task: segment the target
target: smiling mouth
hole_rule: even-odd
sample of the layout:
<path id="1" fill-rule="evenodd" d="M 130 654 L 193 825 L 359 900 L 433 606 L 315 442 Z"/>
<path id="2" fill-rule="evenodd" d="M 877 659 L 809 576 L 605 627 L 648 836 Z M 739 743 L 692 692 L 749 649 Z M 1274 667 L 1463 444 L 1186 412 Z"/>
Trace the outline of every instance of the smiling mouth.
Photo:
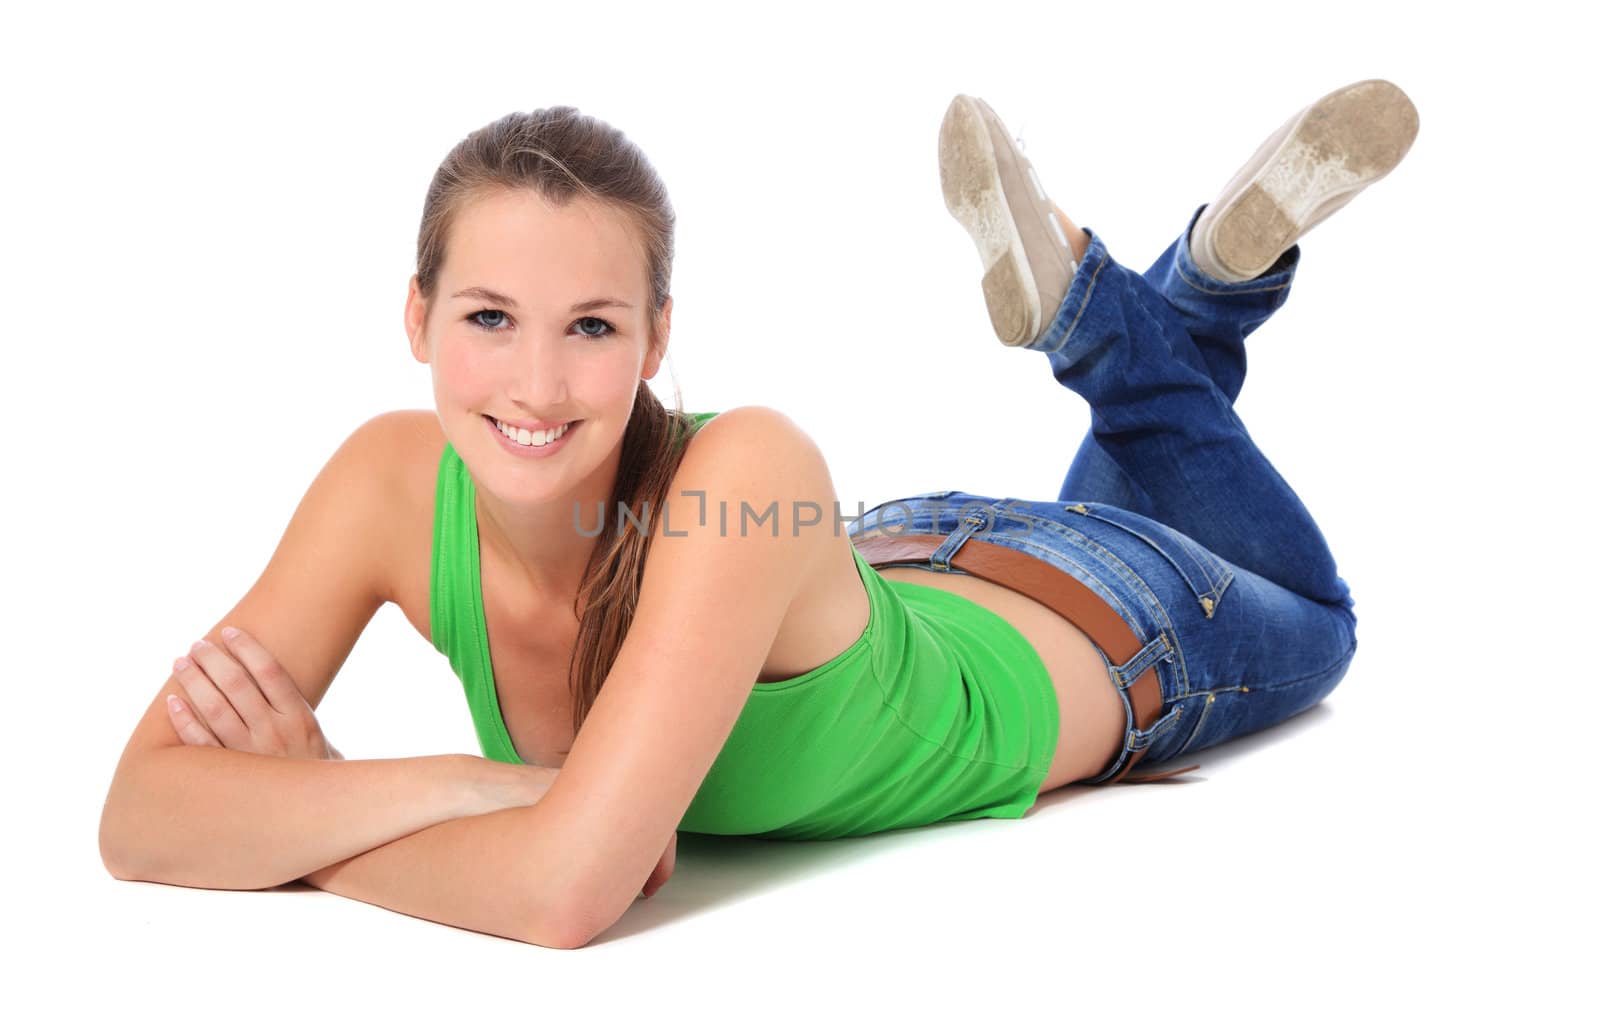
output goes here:
<path id="1" fill-rule="evenodd" d="M 509 436 L 502 430 L 501 425 L 493 416 L 483 414 L 483 418 L 495 432 L 513 442 L 526 447 L 537 448 L 550 445 L 566 436 L 581 423 L 582 419 L 575 419 L 563 424 L 558 435 L 542 444 L 534 443 L 522 444 L 517 440 Z"/>

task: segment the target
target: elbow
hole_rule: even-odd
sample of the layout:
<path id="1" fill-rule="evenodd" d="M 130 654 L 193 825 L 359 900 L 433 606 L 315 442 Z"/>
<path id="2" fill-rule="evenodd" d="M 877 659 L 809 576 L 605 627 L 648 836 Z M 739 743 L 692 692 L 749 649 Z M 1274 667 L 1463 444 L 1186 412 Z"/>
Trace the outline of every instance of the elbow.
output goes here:
<path id="1" fill-rule="evenodd" d="M 126 881 L 134 878 L 126 869 L 120 858 L 115 856 L 108 849 L 103 838 L 100 844 L 100 854 L 103 867 L 114 879 Z"/>
<path id="2" fill-rule="evenodd" d="M 521 941 L 542 947 L 567 950 L 578 949 L 588 944 L 598 932 L 592 931 L 580 920 L 573 918 L 536 918 L 523 920 L 524 930 L 520 935 Z"/>
<path id="3" fill-rule="evenodd" d="M 592 912 L 585 914 L 573 914 L 555 925 L 555 931 L 551 936 L 552 942 L 548 945 L 561 949 L 578 949 L 586 946 L 612 926 L 620 916 L 604 917 L 596 917 Z"/>
<path id="4" fill-rule="evenodd" d="M 102 814 L 98 837 L 98 847 L 102 865 L 114 879 L 125 881 L 154 881 L 142 868 L 133 849 L 127 845 L 127 834 L 116 832 L 117 822 L 109 811 Z"/>
<path id="5" fill-rule="evenodd" d="M 573 950 L 582 948 L 590 942 L 595 934 L 568 929 L 559 932 L 541 933 L 527 939 L 526 942 L 553 949 Z"/>
<path id="6" fill-rule="evenodd" d="M 100 841 L 100 855 L 103 867 L 115 879 L 125 881 L 132 881 L 138 878 L 129 871 L 128 867 L 120 855 L 108 848 L 107 842 L 103 835 Z"/>
<path id="7" fill-rule="evenodd" d="M 127 881 L 154 881 L 150 874 L 158 856 L 151 849 L 158 846 L 161 838 L 160 833 L 152 833 L 150 826 L 163 823 L 163 818 L 153 810 L 149 799 L 153 794 L 144 774 L 142 761 L 131 761 L 125 756 L 108 789 L 102 808 L 98 829 L 98 847 L 102 864 L 114 878 Z"/>
<path id="8" fill-rule="evenodd" d="M 521 937 L 525 942 L 556 949 L 577 949 L 585 946 L 620 917 L 620 910 L 608 917 L 591 868 L 575 867 L 567 860 L 553 860 L 526 880 L 532 887 L 521 890 Z M 528 811 L 538 813 L 543 805 L 542 801 Z M 540 841 L 556 837 L 545 834 Z"/>
<path id="9" fill-rule="evenodd" d="M 119 880 L 132 881 L 138 878 L 134 871 L 126 843 L 126 834 L 119 831 L 120 819 L 109 797 L 103 807 L 98 829 L 98 848 L 102 864 L 112 877 Z"/>
<path id="10" fill-rule="evenodd" d="M 612 925 L 618 916 L 603 917 L 599 905 L 584 902 L 579 890 L 566 890 L 563 897 L 553 901 L 548 898 L 536 903 L 522 924 L 530 929 L 524 935 L 525 942 L 557 949 L 577 949 L 585 946 Z"/>

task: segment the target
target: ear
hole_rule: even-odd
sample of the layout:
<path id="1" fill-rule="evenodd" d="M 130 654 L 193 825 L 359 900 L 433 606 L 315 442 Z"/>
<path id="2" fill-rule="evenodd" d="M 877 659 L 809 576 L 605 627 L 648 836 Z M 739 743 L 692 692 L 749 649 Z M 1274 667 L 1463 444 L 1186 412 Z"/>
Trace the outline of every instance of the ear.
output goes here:
<path id="1" fill-rule="evenodd" d="M 648 350 L 642 370 L 642 378 L 647 379 L 654 378 L 667 351 L 670 335 L 673 298 L 669 295 L 665 300 L 659 322 L 660 327 L 658 344 Z"/>
<path id="2" fill-rule="evenodd" d="M 418 362 L 426 364 L 431 360 L 425 333 L 427 306 L 419 288 L 416 274 L 409 279 L 407 296 L 404 309 L 404 322 L 406 335 L 410 341 L 411 351 Z"/>

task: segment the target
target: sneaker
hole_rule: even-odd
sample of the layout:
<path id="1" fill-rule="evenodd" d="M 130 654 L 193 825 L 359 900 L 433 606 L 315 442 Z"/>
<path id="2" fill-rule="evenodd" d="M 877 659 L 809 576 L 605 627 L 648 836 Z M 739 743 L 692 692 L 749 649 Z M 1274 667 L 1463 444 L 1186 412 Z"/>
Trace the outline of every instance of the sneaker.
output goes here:
<path id="1" fill-rule="evenodd" d="M 939 133 L 940 178 L 947 208 L 978 246 L 985 270 L 982 286 L 992 326 L 1005 346 L 1029 346 L 1044 334 L 1069 290 L 1077 265 L 1063 227 L 1031 164 L 993 110 L 982 99 L 958 93 L 947 108 Z"/>
<path id="2" fill-rule="evenodd" d="M 1406 93 L 1387 80 L 1368 79 L 1342 87 L 1296 113 L 1268 138 L 1198 217 L 1188 241 L 1192 257 L 1202 271 L 1221 281 L 1244 282 L 1265 273 L 1303 235 L 1399 164 L 1418 133 L 1419 115 Z"/>

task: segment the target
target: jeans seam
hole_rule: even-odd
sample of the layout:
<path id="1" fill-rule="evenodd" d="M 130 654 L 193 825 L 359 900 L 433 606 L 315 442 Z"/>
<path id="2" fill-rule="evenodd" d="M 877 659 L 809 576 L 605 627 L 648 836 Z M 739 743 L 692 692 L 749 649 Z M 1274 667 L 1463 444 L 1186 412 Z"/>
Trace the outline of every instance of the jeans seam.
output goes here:
<path id="1" fill-rule="evenodd" d="M 1214 296 L 1224 296 L 1279 291 L 1289 287 L 1292 280 L 1287 280 L 1276 285 L 1237 289 L 1219 290 L 1210 289 L 1194 281 L 1186 274 L 1180 262 L 1174 260 L 1173 268 L 1184 283 L 1199 292 Z"/>
<path id="2" fill-rule="evenodd" d="M 1175 625 L 1160 599 L 1142 578 L 1117 555 L 1086 536 L 1056 523 L 1014 510 L 1006 513 L 1012 516 L 1079 536 L 1084 546 L 1128 574 L 1120 577 L 1132 588 L 1136 588 L 1144 596 L 1150 611 L 1159 623 L 1158 635 L 1166 635 L 1169 659 L 1157 659 L 1147 670 L 1155 670 L 1160 685 L 1160 665 L 1168 665 L 1175 680 L 1172 698 L 1167 699 L 1165 689 L 1161 690 L 1163 707 L 1179 702 L 1189 695 L 1190 682 L 1185 658 Z M 1087 580 L 1098 582 L 1099 577 L 1062 552 L 1031 539 L 1032 544 L 1078 569 Z M 1112 609 L 1126 622 L 1131 620 L 1122 610 L 1122 601 L 1118 599 Z M 1121 681 L 1120 666 L 1113 666 L 1113 680 Z M 1149 642 L 1143 639 L 1141 646 Z M 1166 714 L 1164 710 L 1157 720 Z M 1114 591 L 1107 591 L 1115 597 Z M 1121 686 L 1118 692 L 1125 692 Z"/>
<path id="3" fill-rule="evenodd" d="M 1232 570 L 1224 566 L 1217 569 L 1221 574 L 1214 578 L 1212 574 L 1214 561 L 1197 551 L 1181 538 L 1175 538 L 1175 542 L 1184 549 L 1196 566 L 1204 572 L 1209 589 L 1204 596 L 1211 596 L 1213 600 L 1219 599 L 1234 576 Z"/>
<path id="4" fill-rule="evenodd" d="M 1171 620 L 1155 593 L 1142 578 L 1117 555 L 1088 537 L 1079 534 L 1082 545 L 1108 562 L 1113 562 L 1120 571 L 1119 578 L 1130 588 L 1137 590 L 1152 609 L 1159 613 L 1160 619 L 1167 628 L 1171 628 Z M 1089 580 L 1099 582 L 1099 577 L 1076 561 L 1068 554 L 1054 548 L 1039 543 L 1030 532 L 1028 540 L 1002 533 L 997 537 L 989 536 L 990 542 L 999 539 L 1009 539 L 1021 543 L 1029 543 L 1078 569 Z M 1055 528 L 1065 531 L 1072 531 L 1055 523 L 1013 511 L 1008 514 L 1048 528 Z M 1119 611 L 1119 617 L 1128 622 L 1131 612 L 1125 614 Z M 1115 598 L 1115 592 L 1101 583 L 1102 587 Z M 1117 600 L 1113 609 L 1122 608 L 1121 600 Z"/>
<path id="5" fill-rule="evenodd" d="M 1321 669 L 1290 680 L 1265 685 L 1258 683 L 1248 685 L 1239 688 L 1250 690 L 1260 690 L 1264 692 L 1284 689 L 1325 675 L 1330 671 L 1349 660 L 1357 646 L 1353 644 L 1343 651 L 1339 657 Z"/>
<path id="6" fill-rule="evenodd" d="M 1212 607 L 1207 611 L 1207 618 L 1213 617 L 1217 603 L 1234 577 L 1232 570 L 1223 565 L 1221 581 L 1212 576 L 1212 561 L 1201 556 L 1180 539 L 1176 540 L 1183 548 L 1183 552 L 1189 555 L 1208 588 L 1202 592 L 1195 583 L 1189 581 L 1189 575 L 1180 562 L 1174 559 L 1163 545 L 1140 529 L 1133 527 L 1103 513 L 1102 509 L 1113 506 L 1096 502 L 1081 502 L 1085 515 L 1110 524 L 1140 539 L 1174 569 L 1202 603 L 1209 598 Z M 1176 533 L 1170 525 L 1165 527 Z"/>
<path id="7" fill-rule="evenodd" d="M 1177 530 L 1172 530 L 1175 535 L 1174 541 L 1181 547 L 1204 578 L 1207 588 L 1205 592 L 1196 591 L 1198 596 L 1211 599 L 1214 607 L 1232 576 L 1231 571 L 1225 567 L 1213 568 L 1213 562 L 1200 554 L 1183 539 L 1176 536 Z M 1181 565 L 1167 554 L 1159 542 L 1142 532 L 1123 527 L 1134 532 L 1166 560 L 1182 573 Z M 1155 322 L 1161 321 L 1146 305 L 1143 298 L 1136 292 L 1130 292 L 1129 299 L 1148 320 Z M 1207 616 L 1211 617 L 1212 611 L 1208 610 Z"/>
<path id="8" fill-rule="evenodd" d="M 1118 576 L 1130 587 L 1137 590 L 1145 599 L 1149 609 L 1159 623 L 1158 633 L 1167 636 L 1170 661 L 1158 659 L 1149 667 L 1157 669 L 1163 664 L 1170 664 L 1176 680 L 1174 694 L 1169 702 L 1163 690 L 1163 706 L 1179 700 L 1188 694 L 1189 684 L 1186 663 L 1175 626 L 1159 597 L 1142 578 L 1117 555 L 1085 535 L 1060 524 L 1010 509 L 1006 515 L 1079 536 L 1082 545 L 1127 574 Z M 1029 543 L 1078 569 L 1088 580 L 1099 582 L 1099 577 L 1066 554 L 1038 542 L 1030 533 Z M 1122 601 L 1118 598 L 1112 608 L 1125 623 L 1131 620 L 1122 610 Z M 1115 592 L 1107 588 L 1106 592 L 1115 597 Z"/>
<path id="9" fill-rule="evenodd" d="M 1092 296 L 1099 275 L 1109 261 L 1109 253 L 1103 253 L 1099 262 L 1095 268 L 1085 292 L 1083 300 L 1080 304 L 1072 322 L 1063 333 L 1062 339 L 1058 345 L 1047 353 L 1059 352 L 1066 344 L 1086 310 Z M 1083 272 L 1080 266 L 1078 274 Z"/>
<path id="10" fill-rule="evenodd" d="M 1209 715 L 1214 707 L 1216 691 L 1205 694 L 1206 700 L 1195 726 L 1174 753 L 1180 755 L 1187 752 L 1208 719 Z"/>

